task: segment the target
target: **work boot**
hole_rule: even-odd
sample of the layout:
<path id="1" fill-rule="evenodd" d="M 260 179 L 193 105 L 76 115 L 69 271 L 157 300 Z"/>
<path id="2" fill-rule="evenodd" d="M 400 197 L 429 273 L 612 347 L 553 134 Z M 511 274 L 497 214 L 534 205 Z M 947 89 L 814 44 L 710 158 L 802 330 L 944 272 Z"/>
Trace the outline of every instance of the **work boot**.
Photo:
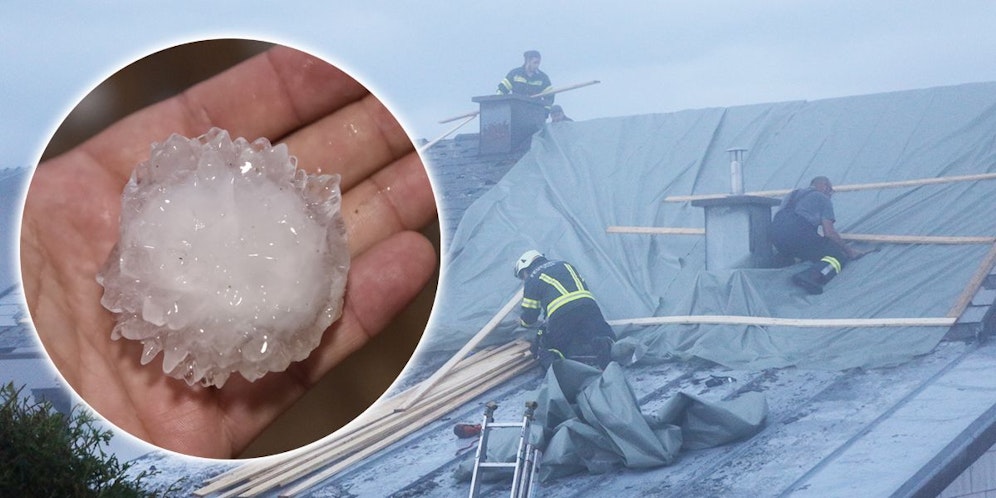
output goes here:
<path id="1" fill-rule="evenodd" d="M 831 280 L 838 274 L 842 264 L 835 258 L 831 256 L 826 256 L 819 261 L 815 263 L 807 269 L 797 274 L 793 275 L 792 279 L 795 284 L 803 288 L 809 293 L 814 295 L 818 294 L 822 294 L 824 285 Z"/>
<path id="2" fill-rule="evenodd" d="M 809 294 L 814 295 L 822 294 L 824 279 L 816 265 L 814 265 L 792 276 L 792 282 L 807 291 Z"/>
<path id="3" fill-rule="evenodd" d="M 604 370 L 607 365 L 612 361 L 612 348 L 614 341 L 610 338 L 602 336 L 593 339 L 592 342 L 593 350 L 595 354 L 595 360 L 599 369 Z"/>
<path id="4" fill-rule="evenodd" d="M 821 259 L 821 261 L 815 265 L 824 285 L 834 278 L 840 271 L 842 267 L 842 263 L 837 259 L 831 256 L 826 256 Z"/>

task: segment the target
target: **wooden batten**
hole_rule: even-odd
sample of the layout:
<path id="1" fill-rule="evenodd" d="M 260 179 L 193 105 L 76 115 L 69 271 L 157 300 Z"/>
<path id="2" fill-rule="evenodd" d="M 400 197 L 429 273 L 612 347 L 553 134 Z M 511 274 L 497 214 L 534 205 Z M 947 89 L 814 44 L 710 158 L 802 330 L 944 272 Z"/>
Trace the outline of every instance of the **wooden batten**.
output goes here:
<path id="1" fill-rule="evenodd" d="M 992 270 L 996 262 L 996 243 L 994 243 L 987 254 L 980 263 L 976 271 L 960 295 L 955 304 L 950 310 L 947 316 L 955 319 L 959 318 L 971 302 L 976 293 Z"/>
<path id="2" fill-rule="evenodd" d="M 280 496 L 293 496 L 364 459 L 532 367 L 535 363 L 528 351 L 530 344 L 522 339 L 480 350 L 469 356 L 462 355 L 443 375 L 430 382 L 431 378 L 371 408 L 361 416 L 363 422 L 340 431 L 308 448 L 282 458 L 250 463 L 211 479 L 209 484 L 193 492 L 197 497 L 218 493 L 217 498 L 240 496 L 255 496 L 295 484 L 293 488 L 282 491 Z M 397 410 L 398 406 L 407 406 L 407 410 Z"/>
<path id="3" fill-rule="evenodd" d="M 486 324 L 459 351 L 416 390 L 407 402 L 399 407 L 398 410 L 404 410 L 408 409 L 419 400 L 426 390 L 430 389 L 470 352 L 478 346 L 516 306 L 522 300 L 522 289 L 520 288 L 516 293 L 488 323 Z"/>
<path id="4" fill-rule="evenodd" d="M 841 192 L 895 188 L 915 187 L 927 185 L 972 181 L 979 181 L 996 179 L 996 173 L 986 173 L 982 174 L 963 175 L 883 182 L 842 185 L 834 185 L 834 191 Z M 696 200 L 725 198 L 733 194 L 701 194 L 697 195 L 682 195 L 665 197 L 664 202 L 688 202 Z M 777 190 L 747 192 L 743 195 L 767 197 L 779 197 L 788 194 L 793 189 L 781 189 Z"/>
<path id="5" fill-rule="evenodd" d="M 380 434 L 371 440 L 369 446 L 365 447 L 360 451 L 333 465 L 305 481 L 298 484 L 293 488 L 281 493 L 279 497 L 289 497 L 294 496 L 323 481 L 330 478 L 360 461 L 405 437 L 423 426 L 411 423 L 407 423 L 399 429 Z M 507 368 L 500 374 L 484 380 L 473 389 L 462 393 L 445 404 L 436 404 L 427 406 L 425 413 L 421 414 L 420 418 L 430 421 L 438 419 L 450 411 L 470 401 L 487 391 L 526 371 L 533 366 L 531 360 L 509 363 Z"/>
<path id="6" fill-rule="evenodd" d="M 638 326 L 651 326 L 673 324 L 704 324 L 801 327 L 808 328 L 846 328 L 869 327 L 927 327 L 950 326 L 955 323 L 955 319 L 950 317 L 906 318 L 862 318 L 812 319 L 725 315 L 686 315 L 684 316 L 665 316 L 609 320 L 608 323 L 613 326 L 633 325 Z"/>
<path id="7" fill-rule="evenodd" d="M 841 233 L 841 238 L 848 241 L 893 244 L 908 244 L 912 245 L 921 244 L 928 245 L 932 244 L 951 245 L 974 244 L 991 244 L 996 243 L 996 237 L 984 236 L 932 236 L 910 235 L 869 234 Z M 657 235 L 705 235 L 705 228 L 667 227 L 615 226 L 610 226 L 606 228 L 606 233 Z"/>
<path id="8" fill-rule="evenodd" d="M 695 235 L 700 236 L 705 234 L 705 228 L 665 227 L 652 227 L 630 226 L 610 226 L 606 228 L 606 233 L 635 234 L 662 235 Z"/>

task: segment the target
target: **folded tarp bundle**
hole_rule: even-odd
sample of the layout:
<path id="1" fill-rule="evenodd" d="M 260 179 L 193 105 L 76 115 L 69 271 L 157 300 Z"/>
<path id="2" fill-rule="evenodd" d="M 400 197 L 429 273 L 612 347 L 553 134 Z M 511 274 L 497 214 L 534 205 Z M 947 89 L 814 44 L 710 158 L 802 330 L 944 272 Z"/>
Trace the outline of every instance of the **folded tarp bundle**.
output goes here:
<path id="1" fill-rule="evenodd" d="M 540 388 L 531 395 L 538 403 L 530 441 L 544 451 L 537 475 L 542 482 L 581 472 L 602 473 L 619 467 L 646 468 L 668 465 L 676 460 L 681 449 L 699 449 L 717 446 L 752 436 L 762 428 L 768 411 L 766 400 L 762 393 L 748 392 L 731 401 L 709 401 L 681 392 L 655 413 L 644 415 L 621 367 L 611 362 L 604 372 L 578 362 L 563 360 L 551 365 Z M 519 430 L 495 430 L 489 437 L 487 461 L 514 461 Z M 455 472 L 456 479 L 469 480 L 473 466 L 473 454 Z"/>

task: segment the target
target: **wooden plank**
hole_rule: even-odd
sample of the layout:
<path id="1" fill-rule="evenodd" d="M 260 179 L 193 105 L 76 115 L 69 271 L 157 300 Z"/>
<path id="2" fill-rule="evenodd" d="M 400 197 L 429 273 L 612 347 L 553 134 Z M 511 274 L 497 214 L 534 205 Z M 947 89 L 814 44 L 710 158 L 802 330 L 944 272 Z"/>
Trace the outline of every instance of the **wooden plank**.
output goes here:
<path id="1" fill-rule="evenodd" d="M 642 234 L 679 235 L 705 235 L 705 228 L 662 227 L 651 227 L 629 226 L 610 226 L 606 228 L 606 233 L 619 233 Z"/>
<path id="2" fill-rule="evenodd" d="M 448 118 L 438 121 L 439 124 L 443 124 L 465 118 L 473 118 L 479 115 L 481 111 L 473 111 Z"/>
<path id="3" fill-rule="evenodd" d="M 469 389 L 453 391 L 441 404 L 420 406 L 406 412 L 394 412 L 378 424 L 369 428 L 358 437 L 353 438 L 310 458 L 304 459 L 297 459 L 280 469 L 256 476 L 242 485 L 230 491 L 228 496 L 251 496 L 292 482 L 334 461 L 345 458 L 349 458 L 356 452 L 361 451 L 399 431 L 409 430 L 413 431 L 433 421 L 423 418 L 425 413 L 442 405 L 454 410 L 457 406 L 451 404 L 454 399 L 465 394 Z M 467 387 L 472 388 L 488 380 L 488 376 L 483 376 Z M 517 363 L 505 361 L 501 369 L 506 370 Z"/>
<path id="4" fill-rule="evenodd" d="M 840 233 L 841 237 L 845 240 L 854 241 L 899 244 L 991 244 L 996 243 L 996 237 L 980 236 L 931 236 L 909 235 Z M 625 233 L 655 235 L 705 235 L 705 228 L 667 227 L 611 226 L 606 228 L 606 233 Z"/>
<path id="5" fill-rule="evenodd" d="M 453 127 L 438 137 L 427 143 L 419 148 L 419 152 L 424 152 L 431 148 L 431 147 L 471 121 L 480 113 L 476 112 L 462 117 L 466 117 L 466 119 Z"/>
<path id="6" fill-rule="evenodd" d="M 506 363 L 514 359 L 522 357 L 529 349 L 529 344 L 523 340 L 512 343 L 515 347 L 507 350 L 503 355 L 486 355 L 479 361 L 462 369 L 454 369 L 450 375 L 427 392 L 416 406 L 429 405 L 445 401 L 449 397 L 466 388 L 469 382 L 473 382 L 477 377 L 486 376 L 498 373 L 506 367 Z M 340 445 L 350 441 L 344 437 L 337 440 L 329 441 L 328 445 Z M 393 417 L 395 413 L 404 413 L 398 410 L 393 410 L 383 414 L 382 419 L 386 420 Z"/>
<path id="7" fill-rule="evenodd" d="M 978 174 L 928 178 L 886 182 L 842 185 L 834 185 L 834 192 L 845 192 L 894 188 L 915 187 L 927 185 L 971 181 L 976 181 L 996 179 L 996 173 Z M 696 200 L 725 198 L 733 194 L 723 193 L 725 194 L 712 194 L 669 196 L 664 198 L 664 202 L 688 202 Z M 742 195 L 749 195 L 765 197 L 779 197 L 788 194 L 793 189 L 782 189 L 780 190 L 758 191 L 748 192 Z"/>
<path id="8" fill-rule="evenodd" d="M 207 480 L 211 483 L 192 492 L 193 496 L 203 497 L 218 492 L 236 484 L 268 468 L 271 462 L 250 462 L 224 473 Z"/>
<path id="9" fill-rule="evenodd" d="M 992 237 L 978 236 L 932 236 L 898 235 L 860 234 L 850 233 L 841 233 L 841 238 L 845 240 L 854 241 L 900 244 L 948 244 L 952 245 L 967 244 L 992 244 L 996 242 L 996 238 Z"/>
<path id="10" fill-rule="evenodd" d="M 337 432 L 304 451 L 298 452 L 283 458 L 271 459 L 261 463 L 250 463 L 215 477 L 215 482 L 194 492 L 198 496 L 204 496 L 238 484 L 243 481 L 249 480 L 217 497 L 222 498 L 237 495 L 253 487 L 253 482 L 273 478 L 299 466 L 303 462 L 308 462 L 327 454 L 331 451 L 340 453 L 352 447 L 346 445 L 355 444 L 355 440 L 364 437 L 371 430 L 376 430 L 397 412 L 389 404 L 381 408 L 381 415 L 375 415 L 364 423 L 346 432 Z M 529 342 L 518 340 L 480 351 L 468 358 L 453 370 L 453 374 L 439 384 L 423 398 L 423 403 L 435 403 L 457 394 L 460 388 L 466 386 L 465 380 L 459 374 L 481 376 L 499 375 L 507 366 L 511 359 L 521 358 L 529 349 Z M 402 398 L 409 390 L 390 399 Z"/>
<path id="11" fill-rule="evenodd" d="M 407 426 L 399 430 L 389 433 L 366 448 L 344 460 L 333 465 L 312 477 L 279 494 L 280 497 L 292 497 L 333 476 L 403 438 L 420 427 Z M 450 404 L 437 407 L 432 411 L 426 414 L 426 418 L 437 419 L 452 410 L 466 403 L 494 387 L 526 371 L 532 367 L 532 362 L 515 365 L 505 373 L 482 385 L 479 389 L 464 394 Z"/>
<path id="12" fill-rule="evenodd" d="M 698 200 L 721 199 L 735 194 L 691 194 L 689 195 L 682 195 L 666 196 L 663 201 L 672 203 L 683 202 L 689 202 Z M 739 195 L 744 195 L 766 197 L 780 197 L 789 194 L 792 189 L 781 189 L 779 190 L 757 191 L 746 192 Z"/>
<path id="13" fill-rule="evenodd" d="M 600 83 L 600 80 L 592 80 L 587 82 L 572 84 L 554 88 L 554 87 L 548 88 L 542 92 L 529 96 L 533 98 L 539 98 L 576 89 Z M 473 118 L 480 114 L 479 110 L 470 112 L 444 119 L 437 123 L 444 124 L 464 118 Z"/>
<path id="14" fill-rule="evenodd" d="M 329 478 L 372 455 L 393 444 L 426 425 L 428 422 L 421 424 L 405 424 L 370 439 L 369 443 L 359 451 L 350 455 L 344 459 L 335 463 L 318 474 L 298 484 L 292 489 L 285 492 L 279 496 L 291 496 Z M 507 365 L 506 371 L 479 384 L 475 389 L 460 393 L 459 397 L 454 398 L 451 403 L 424 407 L 427 410 L 421 418 L 429 421 L 436 420 L 500 384 L 526 371 L 531 367 L 531 362 L 523 363 L 519 362 Z"/>
<path id="15" fill-rule="evenodd" d="M 460 375 L 468 371 L 477 372 L 490 369 L 496 364 L 506 361 L 508 357 L 524 353 L 529 350 L 529 342 L 518 340 L 492 347 L 483 349 L 466 358 L 455 366 L 449 375 L 430 388 L 418 403 L 429 403 L 461 382 Z M 365 422 L 340 433 L 336 433 L 329 439 L 328 444 L 337 444 L 350 434 L 358 431 L 384 417 L 398 411 L 397 407 L 408 403 L 413 393 L 421 389 L 426 381 L 423 381 L 374 407 L 369 414 L 365 413 L 363 419 L 370 419 Z"/>
<path id="16" fill-rule="evenodd" d="M 328 451 L 329 447 L 345 444 L 362 432 L 384 422 L 384 418 L 395 413 L 394 408 L 389 404 L 380 409 L 384 413 L 370 417 L 366 422 L 345 432 L 337 432 L 305 450 L 284 456 L 271 458 L 258 462 L 252 462 L 213 477 L 208 485 L 193 492 L 194 496 L 205 496 L 228 488 L 248 479 L 258 480 L 265 479 L 294 467 L 302 461 L 310 460 Z M 481 351 L 468 358 L 465 362 L 453 370 L 454 374 L 470 370 L 485 375 L 494 370 L 495 365 L 502 365 L 508 362 L 508 357 L 525 354 L 529 348 L 528 342 L 519 340 Z M 432 402 L 453 389 L 453 385 L 463 380 L 452 376 L 440 384 L 424 401 Z M 250 488 L 245 485 L 232 489 L 217 498 L 232 496 Z M 389 402 L 400 398 L 411 390 L 393 397 Z"/>
<path id="17" fill-rule="evenodd" d="M 996 265 L 996 244 L 993 244 L 989 251 L 980 263 L 976 271 L 948 313 L 947 317 L 956 319 L 960 317 L 969 304 L 976 293 L 992 270 L 993 266 Z"/>
<path id="18" fill-rule="evenodd" d="M 530 96 L 533 98 L 540 98 L 551 95 L 584 87 L 600 83 L 598 79 L 585 82 L 567 85 L 559 87 L 550 87 L 540 93 Z"/>
<path id="19" fill-rule="evenodd" d="M 783 318 L 728 315 L 688 315 L 686 316 L 668 316 L 609 320 L 608 323 L 613 326 L 632 325 L 699 324 L 718 324 L 741 325 L 809 327 L 824 328 L 887 327 L 917 327 L 950 326 L 954 324 L 957 319 L 949 317 L 915 318 L 865 318 L 819 319 Z"/>
<path id="20" fill-rule="evenodd" d="M 417 402 L 422 395 L 444 376 L 460 361 L 472 350 L 480 344 L 515 307 L 522 298 L 522 289 L 520 288 L 510 300 L 503 306 L 499 312 L 474 335 L 466 345 L 462 348 L 448 361 L 444 365 L 425 381 L 421 387 L 411 396 L 407 402 L 397 409 L 404 410 L 408 409 Z"/>
<path id="21" fill-rule="evenodd" d="M 510 378 L 510 372 L 519 373 L 532 365 L 531 358 L 521 355 L 518 359 L 504 362 L 502 372 L 491 376 L 483 375 L 478 376 L 462 390 L 456 391 L 442 402 L 429 405 L 421 405 L 405 412 L 396 412 L 383 424 L 366 432 L 363 438 L 357 439 L 322 456 L 299 464 L 275 477 L 256 483 L 242 495 L 258 494 L 291 483 L 324 466 L 341 458 L 345 461 L 354 462 L 358 460 L 357 455 L 368 456 L 374 452 L 371 448 L 381 449 L 402 438 L 455 409 L 494 386 Z M 345 467 L 340 464 L 335 465 Z"/>
<path id="22" fill-rule="evenodd" d="M 278 485 L 290 482 L 289 478 L 295 476 L 300 477 L 330 461 L 348 456 L 373 444 L 375 440 L 402 427 L 420 427 L 432 421 L 420 418 L 425 412 L 441 405 L 455 409 L 452 400 L 485 384 L 494 383 L 496 379 L 506 379 L 508 371 L 519 365 L 531 365 L 531 357 L 528 353 L 529 343 L 523 340 L 519 340 L 480 352 L 468 359 L 481 360 L 472 363 L 468 362 L 462 369 L 454 369 L 452 373 L 464 375 L 452 375 L 423 398 L 424 403 L 406 412 L 389 411 L 383 417 L 344 437 L 337 433 L 323 441 L 319 445 L 281 460 L 267 462 L 264 468 L 251 464 L 232 471 L 223 481 L 198 490 L 196 494 L 205 495 L 229 487 L 219 498 L 224 498 L 239 495 L 251 495 L 266 484 Z"/>

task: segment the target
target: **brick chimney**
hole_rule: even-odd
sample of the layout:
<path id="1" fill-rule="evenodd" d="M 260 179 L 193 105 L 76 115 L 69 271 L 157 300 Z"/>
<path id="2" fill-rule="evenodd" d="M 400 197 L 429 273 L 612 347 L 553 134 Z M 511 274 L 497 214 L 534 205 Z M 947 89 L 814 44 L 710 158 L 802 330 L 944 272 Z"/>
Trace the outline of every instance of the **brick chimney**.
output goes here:
<path id="1" fill-rule="evenodd" d="M 480 104 L 479 122 L 480 126 L 480 142 L 479 151 L 480 155 L 509 153 L 527 144 L 532 135 L 542 127 L 547 117 L 547 110 L 541 101 L 530 97 L 517 95 L 491 95 L 475 97 L 471 100 Z"/>

